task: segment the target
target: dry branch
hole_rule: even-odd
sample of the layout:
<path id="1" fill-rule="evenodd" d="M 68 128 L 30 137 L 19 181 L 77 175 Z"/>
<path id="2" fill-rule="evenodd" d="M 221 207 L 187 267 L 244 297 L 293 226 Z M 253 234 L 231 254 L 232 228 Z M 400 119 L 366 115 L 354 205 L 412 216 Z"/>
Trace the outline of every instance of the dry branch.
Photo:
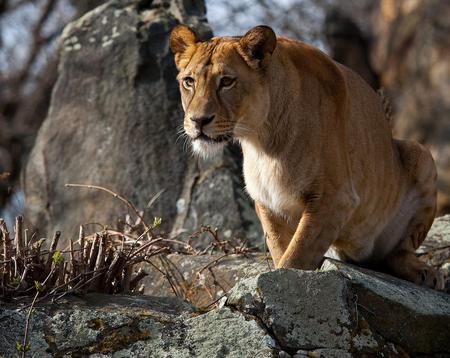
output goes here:
<path id="1" fill-rule="evenodd" d="M 150 227 L 145 221 L 140 211 L 127 199 L 111 190 L 101 186 L 96 185 L 78 184 L 71 184 L 69 183 L 64 185 L 67 187 L 78 187 L 85 188 L 94 189 L 106 192 L 110 194 L 114 197 L 125 203 L 130 209 L 134 211 L 136 215 L 144 225 L 145 229 L 147 229 Z"/>

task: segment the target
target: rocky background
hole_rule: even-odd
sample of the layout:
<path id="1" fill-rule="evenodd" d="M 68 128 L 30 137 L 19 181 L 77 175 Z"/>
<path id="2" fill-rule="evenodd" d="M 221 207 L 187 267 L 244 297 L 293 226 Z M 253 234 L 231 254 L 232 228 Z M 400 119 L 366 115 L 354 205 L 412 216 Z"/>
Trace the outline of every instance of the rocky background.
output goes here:
<path id="1" fill-rule="evenodd" d="M 241 236 L 250 241 L 252 246 L 258 245 L 260 237 L 254 210 L 244 191 L 241 179 L 240 154 L 238 149 L 230 148 L 220 157 L 204 163 L 191 158 L 180 132 L 182 120 L 175 66 L 168 44 L 169 31 L 178 23 L 188 23 L 205 39 L 213 34 L 206 21 L 204 4 L 200 2 L 162 1 L 111 1 L 89 13 L 67 26 L 59 41 L 60 56 L 57 81 L 54 88 L 49 113 L 40 130 L 24 171 L 26 206 L 25 216 L 34 227 L 46 232 L 59 229 L 68 237 L 75 235 L 80 223 L 87 224 L 91 222 L 117 224 L 117 218 L 124 217 L 127 209 L 103 193 L 65 188 L 66 182 L 97 184 L 114 190 L 133 202 L 137 207 L 145 209 L 155 195 L 160 195 L 145 216 L 161 216 L 163 220 L 162 229 L 175 234 L 194 231 L 204 224 L 222 228 L 226 237 Z"/>
<path id="2" fill-rule="evenodd" d="M 332 55 L 338 60 L 360 73 L 374 88 L 383 87 L 393 107 L 394 127 L 394 137 L 416 140 L 430 147 L 438 168 L 438 209 L 441 214 L 450 211 L 450 64 L 450 2 L 437 0 L 401 1 L 381 0 L 383 1 L 359 1 L 356 7 L 353 2 L 338 1 L 328 12 L 325 24 L 325 31 Z"/>

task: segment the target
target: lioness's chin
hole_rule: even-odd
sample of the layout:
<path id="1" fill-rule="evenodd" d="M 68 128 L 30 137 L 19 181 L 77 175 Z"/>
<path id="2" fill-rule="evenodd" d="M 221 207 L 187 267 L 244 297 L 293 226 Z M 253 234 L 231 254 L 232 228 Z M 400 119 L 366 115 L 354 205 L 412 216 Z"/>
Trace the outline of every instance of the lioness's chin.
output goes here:
<path id="1" fill-rule="evenodd" d="M 196 139 L 192 141 L 192 148 L 194 153 L 199 156 L 205 158 L 212 157 L 222 152 L 224 147 L 226 143 L 225 141 L 219 142 L 208 141 L 206 140 L 200 139 Z"/>

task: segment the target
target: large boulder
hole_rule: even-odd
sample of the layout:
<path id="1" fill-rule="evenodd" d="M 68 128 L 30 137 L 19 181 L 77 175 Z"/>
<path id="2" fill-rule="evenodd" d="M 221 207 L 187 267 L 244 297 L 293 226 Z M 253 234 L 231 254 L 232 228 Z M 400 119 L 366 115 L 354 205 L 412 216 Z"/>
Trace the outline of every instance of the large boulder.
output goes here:
<path id="1" fill-rule="evenodd" d="M 253 245 L 260 240 L 255 224 L 257 220 L 250 202 L 243 192 L 239 154 L 228 151 L 207 163 L 198 163 L 183 146 L 183 140 L 177 140 L 182 118 L 175 64 L 167 42 L 171 29 L 180 22 L 193 26 L 202 39 L 212 36 L 205 18 L 204 1 L 161 0 L 157 1 L 131 0 L 123 1 L 113 0 L 90 12 L 66 27 L 59 42 L 60 59 L 57 82 L 53 92 L 49 114 L 40 130 L 25 171 L 26 217 L 35 228 L 48 235 L 55 230 L 60 230 L 66 238 L 75 234 L 78 225 L 95 222 L 113 226 L 129 212 L 127 207 L 106 193 L 78 188 L 65 188 L 66 183 L 96 184 L 108 188 L 130 200 L 140 209 L 144 209 L 151 198 L 162 190 L 163 194 L 145 214 L 150 221 L 154 215 L 164 218 L 162 228 L 167 231 L 196 230 L 201 224 L 215 226 L 230 234 L 254 238 Z"/>
<path id="2" fill-rule="evenodd" d="M 67 356 L 84 357 L 152 357 L 156 358 L 171 357 L 255 357 L 270 358 L 274 356 L 272 337 L 253 319 L 249 319 L 242 313 L 223 307 L 201 315 L 191 306 L 175 298 L 116 296 L 112 297 L 105 295 L 91 294 L 82 299 L 69 298 L 65 304 L 39 307 L 33 315 L 30 327 L 30 356 L 41 357 Z M 0 307 L 0 356 L 12 357 L 16 355 L 16 342 L 22 341 L 25 328 L 26 312 L 19 312 L 9 307 Z"/>
<path id="3" fill-rule="evenodd" d="M 382 356 L 402 356 L 406 353 L 414 355 L 439 356 L 443 354 L 450 354 L 450 295 L 422 288 L 410 283 L 385 275 L 354 267 L 327 259 L 319 272 L 280 269 L 240 281 L 229 294 L 227 304 L 241 311 L 258 317 L 272 334 L 282 349 L 287 352 L 296 352 L 300 357 L 305 351 L 317 354 L 317 347 L 324 349 L 323 357 L 328 357 L 327 353 L 339 356 L 360 356 L 366 354 L 382 354 Z"/>

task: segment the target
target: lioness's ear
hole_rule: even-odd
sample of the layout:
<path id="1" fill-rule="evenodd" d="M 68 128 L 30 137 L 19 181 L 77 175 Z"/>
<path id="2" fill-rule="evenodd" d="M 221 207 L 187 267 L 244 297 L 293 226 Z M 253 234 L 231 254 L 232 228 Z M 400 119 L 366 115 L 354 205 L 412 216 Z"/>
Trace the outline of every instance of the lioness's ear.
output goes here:
<path id="1" fill-rule="evenodd" d="M 261 25 L 253 28 L 250 30 L 240 39 L 239 44 L 241 51 L 239 51 L 246 61 L 251 67 L 256 69 L 265 67 L 267 65 L 271 55 L 275 49 L 277 42 L 276 36 L 274 32 L 270 27 Z"/>
<path id="2" fill-rule="evenodd" d="M 170 37 L 170 47 L 172 51 L 175 55 L 175 61 L 178 68 L 180 60 L 182 54 L 185 53 L 186 49 L 193 45 L 197 42 L 197 37 L 194 31 L 188 27 L 184 25 L 177 25 L 172 31 Z"/>

